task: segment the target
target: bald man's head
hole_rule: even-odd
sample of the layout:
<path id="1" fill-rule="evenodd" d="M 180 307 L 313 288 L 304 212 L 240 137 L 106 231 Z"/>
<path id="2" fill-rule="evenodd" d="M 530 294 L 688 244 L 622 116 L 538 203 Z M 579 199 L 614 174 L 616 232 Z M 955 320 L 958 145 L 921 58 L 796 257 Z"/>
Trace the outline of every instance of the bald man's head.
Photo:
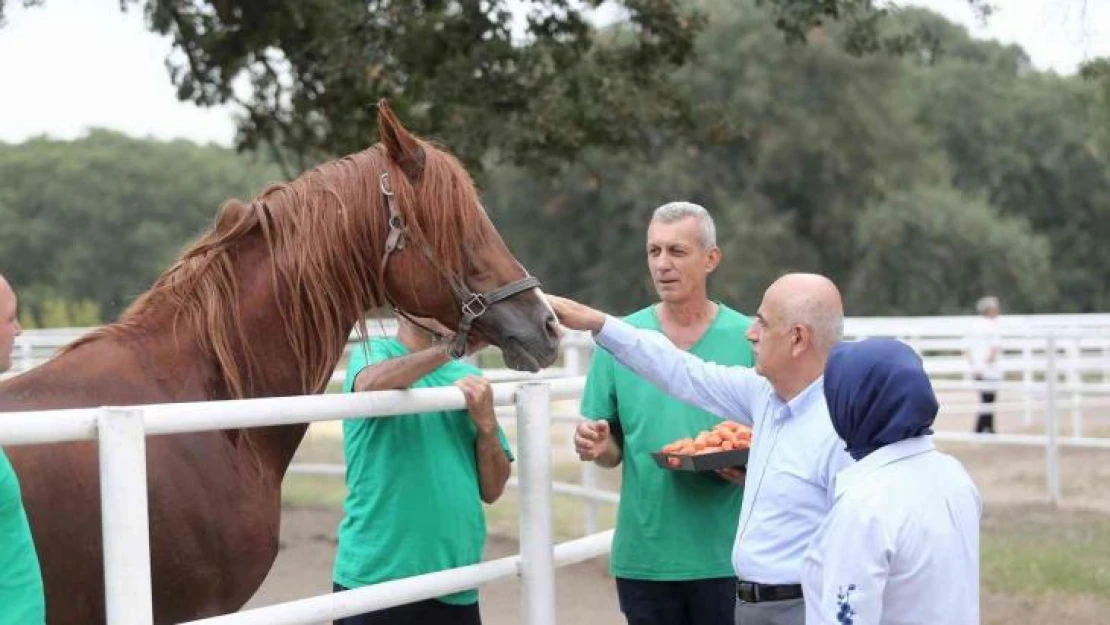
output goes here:
<path id="1" fill-rule="evenodd" d="M 843 303 L 838 289 L 834 283 L 825 276 L 809 273 L 793 273 L 782 276 L 769 287 L 765 296 L 766 301 L 777 308 L 785 323 L 806 325 L 812 329 L 814 346 L 826 354 L 843 336 Z"/>
<path id="2" fill-rule="evenodd" d="M 756 356 L 755 370 L 767 378 L 780 396 L 787 401 L 822 375 L 829 352 L 841 338 L 843 323 L 843 308 L 838 288 L 827 278 L 814 274 L 787 274 L 774 282 L 766 291 L 753 324 L 747 334 Z"/>

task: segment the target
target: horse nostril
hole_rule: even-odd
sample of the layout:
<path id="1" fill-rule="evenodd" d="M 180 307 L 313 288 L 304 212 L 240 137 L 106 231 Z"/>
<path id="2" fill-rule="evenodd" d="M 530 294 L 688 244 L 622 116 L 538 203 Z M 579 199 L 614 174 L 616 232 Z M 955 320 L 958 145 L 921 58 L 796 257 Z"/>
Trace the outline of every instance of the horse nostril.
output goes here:
<path id="1" fill-rule="evenodd" d="M 557 319 L 554 315 L 548 314 L 545 326 L 546 329 L 550 338 L 557 340 L 561 337 L 562 333 L 561 327 Z"/>

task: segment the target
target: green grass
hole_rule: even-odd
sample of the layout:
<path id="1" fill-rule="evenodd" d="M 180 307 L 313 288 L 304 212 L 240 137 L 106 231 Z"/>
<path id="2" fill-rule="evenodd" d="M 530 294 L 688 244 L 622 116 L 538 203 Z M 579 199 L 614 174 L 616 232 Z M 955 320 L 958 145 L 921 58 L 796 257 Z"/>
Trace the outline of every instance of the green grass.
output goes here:
<path id="1" fill-rule="evenodd" d="M 1049 508 L 1021 507 L 1004 509 L 993 514 L 988 510 L 983 526 L 981 550 L 981 576 L 984 586 L 995 592 L 1023 595 L 1074 594 L 1089 594 L 1106 597 L 1110 595 L 1110 517 L 1096 512 L 1053 510 Z"/>

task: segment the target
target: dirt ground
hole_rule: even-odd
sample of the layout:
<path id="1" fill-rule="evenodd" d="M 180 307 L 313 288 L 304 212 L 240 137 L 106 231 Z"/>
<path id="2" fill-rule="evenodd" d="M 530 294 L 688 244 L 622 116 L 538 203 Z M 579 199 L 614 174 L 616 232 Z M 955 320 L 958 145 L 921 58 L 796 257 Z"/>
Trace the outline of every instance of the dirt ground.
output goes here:
<path id="1" fill-rule="evenodd" d="M 1064 548 L 1083 550 L 1088 543 L 1107 550 L 1110 539 L 1110 450 L 1063 450 L 1060 456 L 1064 503 L 1058 508 L 1046 502 L 1045 456 L 1043 448 L 950 443 L 941 447 L 961 460 L 972 474 L 983 496 L 985 507 L 983 530 L 984 548 L 1005 553 L 1008 545 L 1026 545 L 1039 542 L 1042 536 L 1076 537 L 1092 542 L 1062 543 L 1060 559 L 1068 560 Z M 1110 623 L 1110 564 L 1094 564 L 1074 591 L 1041 590 L 1036 575 L 1058 575 L 1055 570 L 1031 572 L 1029 586 L 1005 587 L 1013 582 L 990 578 L 999 572 L 989 567 L 984 554 L 982 594 L 982 621 L 984 625 L 1051 623 L 1090 625 Z M 289 507 L 284 510 L 281 551 L 274 569 L 248 608 L 326 593 L 330 590 L 330 572 L 335 546 L 335 529 L 341 515 L 340 509 Z M 558 623 L 565 624 L 617 625 L 625 623 L 618 609 L 614 585 L 607 571 L 607 557 L 557 570 Z M 482 621 L 488 625 L 520 624 L 520 584 L 515 578 L 481 587 Z M 492 559 L 518 552 L 515 536 L 494 533 L 490 538 L 485 558 Z M 937 424 L 941 430 L 966 431 L 974 417 L 961 413 L 945 415 Z M 1001 432 L 1036 431 L 1036 424 L 1027 430 L 1018 414 L 1000 420 Z M 1087 420 L 1093 432 L 1099 432 L 1101 414 Z M 565 455 L 567 445 L 554 443 L 557 458 Z M 1110 552 L 1096 551 L 1096 556 L 1110 556 Z M 1067 561 L 1055 565 L 1067 568 Z"/>
<path id="2" fill-rule="evenodd" d="M 277 563 L 263 586 L 247 607 L 254 607 L 327 593 L 331 590 L 331 568 L 335 545 L 335 528 L 341 517 L 341 511 L 314 509 L 286 509 L 283 514 L 282 547 Z M 568 624 L 587 623 L 594 625 L 624 625 L 617 605 L 614 583 L 607 573 L 608 559 L 599 559 L 557 569 L 556 597 L 559 604 L 559 622 Z M 520 584 L 518 579 L 508 579 L 483 586 L 480 591 L 483 624 L 488 625 L 508 625 L 520 623 Z M 485 555 L 486 560 L 513 555 L 519 551 L 516 539 L 494 535 L 489 538 Z"/>

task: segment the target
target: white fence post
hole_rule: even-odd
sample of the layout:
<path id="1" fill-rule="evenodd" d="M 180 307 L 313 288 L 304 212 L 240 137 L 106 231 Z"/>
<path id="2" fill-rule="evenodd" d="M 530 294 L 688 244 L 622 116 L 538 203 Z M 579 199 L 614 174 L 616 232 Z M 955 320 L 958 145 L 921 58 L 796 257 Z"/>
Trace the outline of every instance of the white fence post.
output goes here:
<path id="1" fill-rule="evenodd" d="M 1027 428 L 1032 422 L 1032 396 L 1033 382 L 1032 359 L 1033 358 L 1031 342 L 1032 332 L 1026 338 L 1025 343 L 1022 348 L 1023 362 L 1022 381 L 1023 385 L 1024 419 L 1024 424 Z"/>
<path id="2" fill-rule="evenodd" d="M 98 418 L 98 436 L 107 624 L 112 625 L 152 625 L 152 594 L 149 534 L 145 437 L 142 408 L 104 408 Z"/>
<path id="3" fill-rule="evenodd" d="M 1059 466 L 1057 396 L 1056 339 L 1051 331 L 1046 338 L 1046 434 L 1047 438 L 1046 453 L 1046 471 L 1048 492 L 1050 500 L 1053 504 L 1059 504 L 1061 500 Z"/>
<path id="4" fill-rule="evenodd" d="M 551 413 L 550 386 L 545 383 L 525 383 L 518 388 L 516 401 L 518 414 L 518 440 L 520 460 L 520 537 L 522 584 L 522 606 L 523 622 L 527 625 L 555 625 L 555 578 L 552 506 Z"/>
<path id="5" fill-rule="evenodd" d="M 586 346 L 578 345 L 572 345 L 567 347 L 564 353 L 565 360 L 564 365 L 566 376 L 585 376 L 588 365 L 587 361 L 591 355 Z M 590 536 L 598 532 L 598 524 L 599 504 L 592 499 L 587 499 L 582 502 L 583 508 L 583 526 L 584 536 Z M 580 481 L 583 487 L 591 489 L 596 488 L 598 467 L 592 462 L 583 462 L 581 468 Z"/>
<path id="6" fill-rule="evenodd" d="M 598 532 L 598 503 L 592 499 L 583 500 L 584 510 L 584 536 L 590 536 Z M 583 463 L 581 475 L 581 482 L 583 487 L 587 489 L 593 489 L 597 488 L 598 479 L 597 481 L 598 468 L 593 461 Z"/>
<path id="7" fill-rule="evenodd" d="M 1068 369 L 1066 378 L 1068 385 L 1072 387 L 1071 397 L 1072 411 L 1072 434 L 1075 439 L 1083 436 L 1082 411 L 1081 403 L 1082 397 L 1079 386 L 1083 382 L 1079 373 L 1079 361 L 1082 352 L 1080 344 L 1081 336 L 1076 336 L 1073 341 L 1069 341 L 1067 348 Z"/>

